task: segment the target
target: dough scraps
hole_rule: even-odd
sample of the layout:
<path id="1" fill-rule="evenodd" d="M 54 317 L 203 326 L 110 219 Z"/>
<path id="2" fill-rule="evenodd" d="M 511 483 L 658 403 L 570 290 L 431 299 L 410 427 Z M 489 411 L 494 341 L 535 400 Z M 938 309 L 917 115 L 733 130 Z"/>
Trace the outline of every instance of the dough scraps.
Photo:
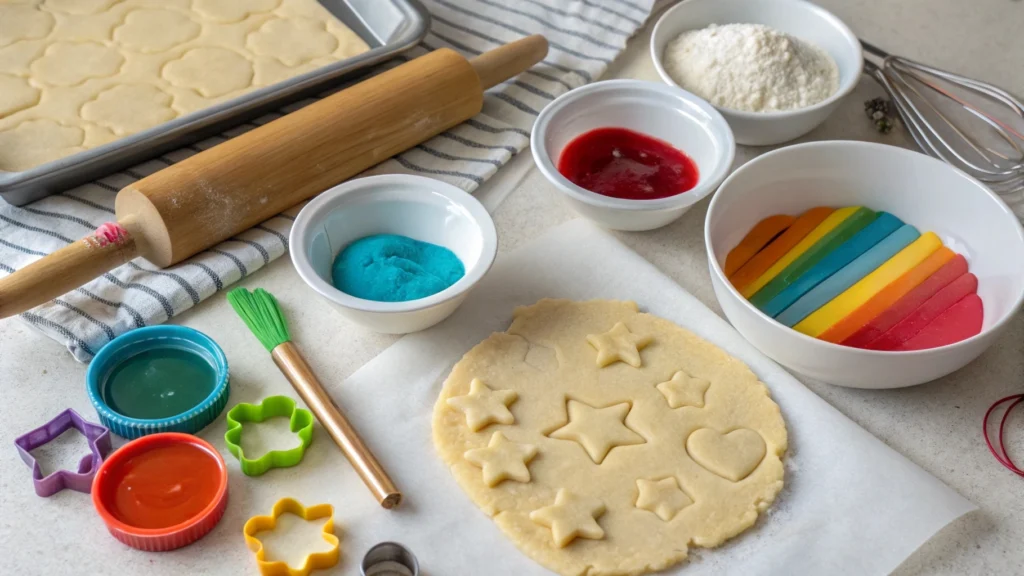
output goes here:
<path id="1" fill-rule="evenodd" d="M 10 3 L 0 0 L 0 143 L 0 171 L 20 171 L 142 131 L 187 114 L 369 50 L 369 46 L 315 0 L 38 0 Z"/>
<path id="2" fill-rule="evenodd" d="M 514 311 L 514 321 L 507 331 L 493 334 L 469 351 L 453 368 L 433 409 L 433 436 L 436 449 L 466 493 L 525 554 L 563 576 L 635 575 L 664 569 L 685 560 L 690 545 L 712 548 L 750 528 L 783 488 L 783 456 L 787 447 L 787 432 L 779 407 L 771 400 L 767 387 L 742 363 L 710 343 L 664 319 L 640 312 L 634 302 L 596 300 L 584 302 L 546 299 Z"/>

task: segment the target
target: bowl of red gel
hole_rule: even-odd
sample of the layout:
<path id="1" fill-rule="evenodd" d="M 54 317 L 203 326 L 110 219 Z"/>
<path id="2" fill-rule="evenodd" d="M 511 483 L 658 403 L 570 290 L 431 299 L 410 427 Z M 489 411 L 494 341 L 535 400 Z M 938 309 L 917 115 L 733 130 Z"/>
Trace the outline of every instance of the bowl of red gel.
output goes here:
<path id="1" fill-rule="evenodd" d="M 724 118 L 707 102 L 682 89 L 657 83 L 634 80 L 611 80 L 587 85 L 564 94 L 544 108 L 534 126 L 531 141 L 533 156 L 540 170 L 555 186 L 575 211 L 607 228 L 638 231 L 659 228 L 679 218 L 692 206 L 713 192 L 727 175 L 735 156 L 735 144 L 732 132 Z"/>

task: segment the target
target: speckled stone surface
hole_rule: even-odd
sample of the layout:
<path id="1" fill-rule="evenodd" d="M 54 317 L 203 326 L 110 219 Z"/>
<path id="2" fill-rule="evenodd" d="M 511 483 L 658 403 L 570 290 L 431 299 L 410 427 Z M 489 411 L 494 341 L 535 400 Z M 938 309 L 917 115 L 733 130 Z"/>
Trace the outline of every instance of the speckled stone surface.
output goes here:
<path id="1" fill-rule="evenodd" d="M 16 436 L 39 425 L 69 406 L 89 417 L 95 416 L 84 393 L 85 368 L 54 342 L 16 320 L 0 321 L 0 440 L 9 447 L 0 451 L 0 552 L 5 560 L 5 574 L 188 574 L 235 575 L 256 570 L 241 540 L 240 527 L 250 513 L 269 509 L 277 498 L 314 489 L 298 472 L 280 471 L 274 482 L 252 482 L 233 469 L 230 479 L 232 505 L 219 526 L 201 542 L 179 551 L 156 555 L 129 550 L 108 536 L 86 496 L 66 491 L 46 500 L 35 497 L 28 472 L 11 444 Z M 981 507 L 955 521 L 917 551 L 896 572 L 898 576 L 1024 574 L 1024 480 L 1001 468 L 986 450 L 980 431 L 983 412 L 996 398 L 1024 391 L 1024 315 L 1016 316 L 1003 337 L 980 358 L 955 374 L 925 385 L 902 390 L 876 391 L 852 390 L 806 381 L 809 387 L 849 417 Z M 1017 0 L 900 0 L 821 0 L 861 36 L 888 49 L 998 84 L 1024 95 L 1024 71 L 1015 55 L 1024 54 L 1024 2 Z M 302 303 L 286 310 L 293 333 L 321 380 L 339 382 L 396 340 L 347 324 L 299 280 L 287 259 L 280 259 L 241 285 L 265 287 L 287 303 Z M 550 227 L 574 217 L 523 154 L 481 192 L 491 206 L 510 188 L 515 188 L 495 212 L 501 252 L 510 251 Z M 174 320 L 210 334 L 225 350 L 232 368 L 232 403 L 253 402 L 272 394 L 293 394 L 264 351 L 244 329 L 222 297 L 216 297 Z M 674 224 L 653 232 L 615 234 L 621 240 L 720 314 L 710 283 L 702 238 L 707 199 Z M 801 140 L 858 139 L 907 145 L 902 135 L 876 136 L 864 116 L 861 102 L 882 92 L 867 78 L 826 123 Z M 642 33 L 609 72 L 610 76 L 656 79 L 647 54 L 647 36 Z M 1008 448 L 1024 461 L 1024 409 L 1008 422 Z M 311 447 L 303 466 L 316 466 L 335 459 L 335 448 L 323 434 Z M 61 440 L 45 455 L 49 462 L 73 462 L 81 445 Z M 222 419 L 200 434 L 224 452 Z M 353 574 L 352 559 L 323 574 Z M 737 156 L 738 165 L 766 149 L 745 148 Z M 353 471 L 338 467 L 339 483 Z"/>

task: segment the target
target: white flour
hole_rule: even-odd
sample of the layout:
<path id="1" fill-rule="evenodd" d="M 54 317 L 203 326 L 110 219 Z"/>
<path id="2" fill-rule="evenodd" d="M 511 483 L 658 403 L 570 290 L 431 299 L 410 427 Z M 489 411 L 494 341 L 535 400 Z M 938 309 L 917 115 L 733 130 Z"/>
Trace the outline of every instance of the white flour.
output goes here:
<path id="1" fill-rule="evenodd" d="M 826 99 L 838 90 L 838 69 L 832 57 L 819 48 L 767 26 L 756 24 L 730 24 L 685 32 L 667 45 L 663 58 L 666 71 L 680 86 L 719 107 L 758 112 L 784 110 L 808 107 Z"/>

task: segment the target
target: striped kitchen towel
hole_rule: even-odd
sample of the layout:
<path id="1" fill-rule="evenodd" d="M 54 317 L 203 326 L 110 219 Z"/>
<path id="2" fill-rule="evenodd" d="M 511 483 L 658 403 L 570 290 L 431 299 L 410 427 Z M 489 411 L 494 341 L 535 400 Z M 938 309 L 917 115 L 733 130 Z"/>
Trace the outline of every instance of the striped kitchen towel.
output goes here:
<path id="1" fill-rule="evenodd" d="M 470 57 L 526 35 L 542 33 L 550 40 L 549 56 L 533 69 L 488 91 L 482 114 L 370 170 L 374 173 L 403 173 L 428 175 L 472 191 L 527 146 L 531 127 L 539 111 L 556 96 L 597 79 L 651 14 L 656 0 L 421 0 L 432 15 L 431 31 L 421 45 L 405 55 L 408 59 L 445 46 Z M 284 213 L 168 269 L 157 269 L 144 259 L 136 259 L 20 317 L 55 340 L 63 342 L 79 361 L 88 361 L 104 344 L 130 329 L 165 322 L 286 253 L 293 213 Z M 96 181 L 17 209 L 0 201 L 0 276 L 7 274 L 86 235 L 113 218 L 115 193 L 129 183 L 280 116 L 277 112 L 214 137 Z M 284 113 L 300 107 L 308 101 L 285 108 Z"/>

